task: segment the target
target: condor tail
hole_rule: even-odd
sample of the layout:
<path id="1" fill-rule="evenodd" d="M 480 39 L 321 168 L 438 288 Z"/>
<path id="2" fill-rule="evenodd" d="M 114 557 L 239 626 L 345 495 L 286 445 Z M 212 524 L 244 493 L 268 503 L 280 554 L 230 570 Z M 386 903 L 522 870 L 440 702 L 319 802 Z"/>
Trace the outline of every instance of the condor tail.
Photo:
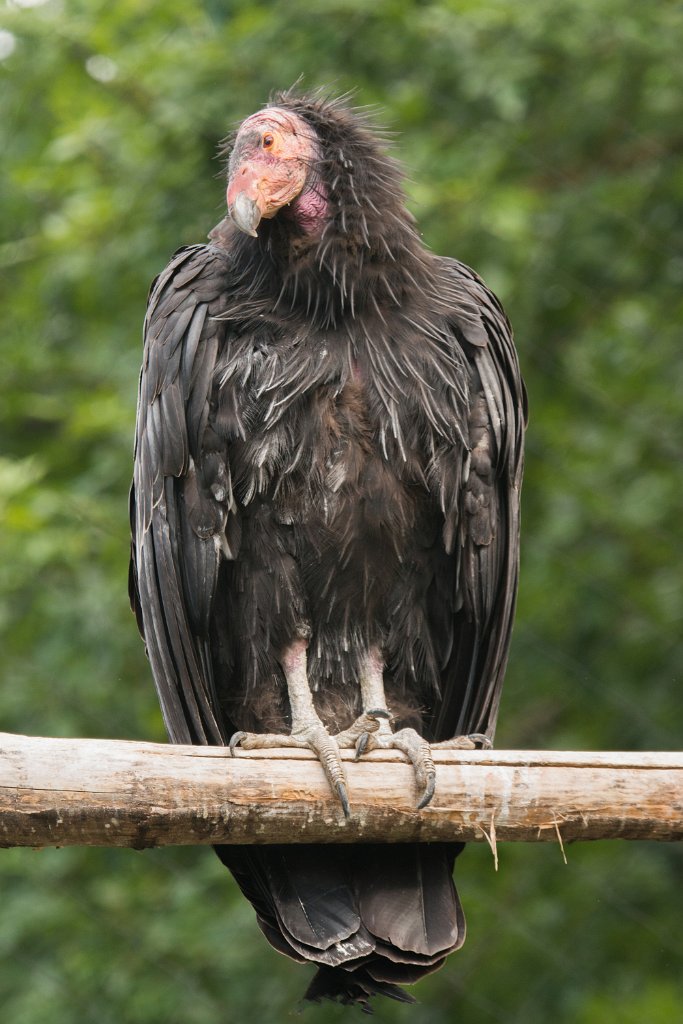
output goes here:
<path id="1" fill-rule="evenodd" d="M 217 846 L 216 851 L 256 910 L 258 923 L 272 947 L 297 961 L 315 963 L 319 968 L 303 998 L 317 1003 L 327 998 L 344 1004 L 358 1004 L 371 1013 L 369 1000 L 377 994 L 408 1003 L 415 1000 L 398 986 L 414 983 L 442 966 L 447 955 L 462 946 L 465 938 L 465 919 L 452 878 L 453 862 L 462 849 L 462 844 L 394 844 L 342 846 L 297 845 L 261 847 Z"/>

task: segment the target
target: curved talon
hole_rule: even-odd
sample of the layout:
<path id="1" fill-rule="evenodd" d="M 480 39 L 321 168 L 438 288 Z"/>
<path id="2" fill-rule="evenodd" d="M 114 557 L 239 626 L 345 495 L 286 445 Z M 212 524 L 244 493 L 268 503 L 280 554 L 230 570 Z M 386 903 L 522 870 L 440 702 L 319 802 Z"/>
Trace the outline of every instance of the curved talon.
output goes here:
<path id="1" fill-rule="evenodd" d="M 431 801 L 434 795 L 435 789 L 436 776 L 435 772 L 428 772 L 425 788 L 421 797 L 416 806 L 416 810 L 420 810 L 427 806 Z"/>
<path id="2" fill-rule="evenodd" d="M 358 761 L 362 755 L 366 752 L 370 741 L 370 734 L 364 731 L 358 738 L 355 749 L 354 761 Z"/>
<path id="3" fill-rule="evenodd" d="M 480 744 L 480 749 L 493 749 L 493 744 L 490 738 L 484 734 L 478 733 L 472 733 L 467 735 L 467 738 L 474 742 L 476 744 Z"/>
<path id="4" fill-rule="evenodd" d="M 231 756 L 235 758 L 235 750 L 240 744 L 247 734 L 243 731 L 239 731 L 234 733 L 230 739 L 229 744 L 229 748 Z"/>
<path id="5" fill-rule="evenodd" d="M 320 722 L 301 731 L 298 736 L 304 744 L 316 754 L 331 788 L 337 794 L 346 818 L 350 818 L 350 809 L 346 785 L 346 781 L 338 745 L 334 737 L 330 736 Z"/>
<path id="6" fill-rule="evenodd" d="M 345 784 L 341 781 L 337 781 L 335 784 L 335 788 L 342 807 L 345 818 L 349 820 L 351 814 L 347 791 Z"/>

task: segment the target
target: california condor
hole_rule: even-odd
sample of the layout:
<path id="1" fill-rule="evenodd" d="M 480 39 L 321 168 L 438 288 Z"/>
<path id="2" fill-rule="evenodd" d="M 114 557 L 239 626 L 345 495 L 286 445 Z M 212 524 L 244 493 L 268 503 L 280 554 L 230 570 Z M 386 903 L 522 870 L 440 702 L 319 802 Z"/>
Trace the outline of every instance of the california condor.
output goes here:
<path id="1" fill-rule="evenodd" d="M 509 323 L 499 302 L 470 268 L 427 250 L 405 205 L 400 170 L 368 118 L 336 99 L 287 92 L 244 121 L 234 137 L 228 168 L 227 217 L 210 233 L 210 243 L 181 249 L 153 285 L 146 317 L 132 496 L 131 599 L 147 648 L 169 737 L 173 742 L 254 747 L 306 746 L 316 752 L 347 816 L 353 805 L 338 748 L 397 747 L 414 763 L 420 808 L 431 800 L 436 779 L 429 745 L 472 746 L 492 741 L 510 640 L 518 577 L 519 511 L 526 401 Z M 439 967 L 464 940 L 465 922 L 451 876 L 460 845 L 216 847 L 254 909 L 270 944 L 295 960 L 319 965 L 306 997 L 363 1004 L 376 993 L 411 1002 L 399 984 L 413 982 Z"/>

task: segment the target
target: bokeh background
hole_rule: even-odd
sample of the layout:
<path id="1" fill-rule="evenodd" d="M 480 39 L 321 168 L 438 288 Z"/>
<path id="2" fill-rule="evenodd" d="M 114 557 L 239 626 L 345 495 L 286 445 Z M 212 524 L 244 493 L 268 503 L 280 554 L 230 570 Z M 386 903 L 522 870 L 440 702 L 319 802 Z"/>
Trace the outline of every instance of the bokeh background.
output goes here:
<path id="1" fill-rule="evenodd" d="M 164 739 L 149 669 L 126 601 L 127 501 L 142 320 L 148 284 L 177 246 L 202 240 L 224 210 L 217 144 L 236 122 L 303 73 L 305 85 L 357 90 L 358 103 L 379 103 L 409 175 L 409 200 L 431 247 L 472 264 L 501 296 L 515 327 L 531 403 L 519 611 L 497 740 L 499 746 L 578 749 L 677 749 L 682 732 L 683 260 L 683 6 L 622 0 L 233 0 L 5 0 L 0 8 L 1 279 L 0 456 L 0 728 L 26 734 Z M 5 850 L 0 855 L 0 1008 L 13 1024 L 208 1024 L 290 1020 L 310 973 L 270 951 L 229 877 L 206 849 L 139 852 L 109 850 Z M 441 973 L 417 986 L 418 1008 L 378 1003 L 377 1022 L 547 1024 L 672 1024 L 683 1006 L 683 850 L 662 844 L 612 842 L 570 846 L 566 867 L 556 845 L 502 846 L 497 874 L 486 846 L 471 847 L 458 864 L 460 889 L 470 922 L 469 941 Z M 313 1006 L 304 1018 L 313 1024 L 346 1020 L 354 1010 Z"/>

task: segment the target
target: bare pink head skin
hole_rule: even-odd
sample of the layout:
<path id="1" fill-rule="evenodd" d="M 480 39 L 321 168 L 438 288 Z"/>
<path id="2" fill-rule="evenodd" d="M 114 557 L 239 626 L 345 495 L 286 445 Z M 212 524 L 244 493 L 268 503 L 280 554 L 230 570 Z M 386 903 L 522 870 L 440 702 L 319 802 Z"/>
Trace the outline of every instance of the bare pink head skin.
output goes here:
<path id="1" fill-rule="evenodd" d="M 252 115 L 243 122 L 238 132 L 230 160 L 227 193 L 228 212 L 236 227 L 254 237 L 260 220 L 273 218 L 285 207 L 290 207 L 292 216 L 304 232 L 313 234 L 322 228 L 327 211 L 327 200 L 320 182 L 310 182 L 310 174 L 320 157 L 320 147 L 311 126 L 296 114 L 277 107 L 269 107 Z"/>

